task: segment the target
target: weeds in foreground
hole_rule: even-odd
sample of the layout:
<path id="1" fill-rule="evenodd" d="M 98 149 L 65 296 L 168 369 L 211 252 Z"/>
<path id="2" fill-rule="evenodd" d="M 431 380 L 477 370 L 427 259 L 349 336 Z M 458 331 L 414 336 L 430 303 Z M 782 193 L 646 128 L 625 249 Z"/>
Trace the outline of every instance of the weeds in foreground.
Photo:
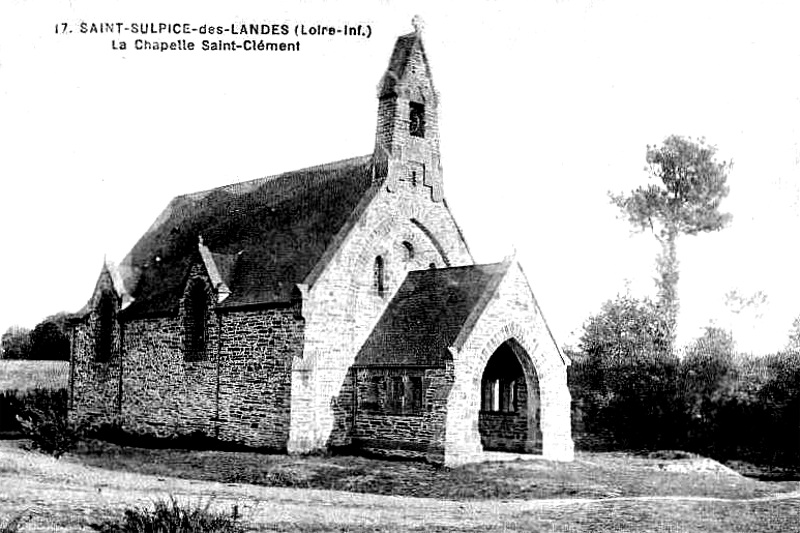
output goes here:
<path id="1" fill-rule="evenodd" d="M 39 388 L 41 389 L 13 390 L 0 390 L 0 432 L 12 435 L 21 432 L 22 428 L 17 417 L 26 417 L 31 410 L 50 411 L 66 416 L 67 410 L 67 389 L 52 390 Z"/>
<path id="2" fill-rule="evenodd" d="M 31 408 L 27 410 L 25 415 L 17 418 L 26 436 L 31 439 L 33 448 L 42 452 L 58 458 L 65 453 L 74 449 L 76 445 L 83 437 L 85 430 L 83 425 L 70 422 L 67 415 L 56 410 Z"/>
<path id="3" fill-rule="evenodd" d="M 22 392 L 16 391 L 0 391 L 0 431 L 14 433 L 21 432 L 32 441 L 32 447 L 57 458 L 73 448 L 83 436 L 83 425 L 74 424 L 68 420 L 67 409 L 67 393 L 65 389 L 52 390 L 46 389 L 33 389 Z"/>
<path id="4" fill-rule="evenodd" d="M 0 533 L 17 533 L 21 531 L 23 526 L 32 519 L 32 514 L 24 512 L 12 517 L 6 521 L 0 520 Z"/>
<path id="5" fill-rule="evenodd" d="M 246 530 L 242 526 L 238 506 L 234 505 L 230 513 L 218 512 L 210 510 L 211 500 L 204 505 L 183 505 L 173 496 L 168 500 L 155 501 L 153 509 L 148 509 L 139 507 L 126 509 L 122 518 L 115 520 L 107 520 L 101 523 L 91 525 L 92 529 L 104 533 L 242 533 Z"/>

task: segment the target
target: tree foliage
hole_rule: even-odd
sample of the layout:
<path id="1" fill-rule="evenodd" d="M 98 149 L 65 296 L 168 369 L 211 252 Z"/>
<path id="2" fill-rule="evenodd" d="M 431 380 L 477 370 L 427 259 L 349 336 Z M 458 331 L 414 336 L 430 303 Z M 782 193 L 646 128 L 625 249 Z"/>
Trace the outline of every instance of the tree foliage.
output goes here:
<path id="1" fill-rule="evenodd" d="M 668 435 L 664 421 L 672 410 L 671 400 L 674 395 L 674 376 L 677 360 L 673 358 L 669 349 L 668 333 L 662 316 L 652 302 L 637 300 L 628 296 L 619 296 L 614 300 L 606 302 L 599 313 L 585 322 L 579 345 L 581 356 L 574 361 L 570 379 L 574 397 L 586 430 L 594 434 L 599 440 L 616 447 L 653 448 L 667 444 Z"/>
<path id="2" fill-rule="evenodd" d="M 793 320 L 791 328 L 789 333 L 789 337 L 786 346 L 786 351 L 791 353 L 800 354 L 800 315 Z"/>
<path id="3" fill-rule="evenodd" d="M 678 373 L 678 396 L 676 400 L 683 410 L 683 416 L 679 421 L 683 442 L 691 442 L 695 451 L 707 451 L 719 443 L 725 442 L 727 428 L 725 418 L 730 411 L 731 404 L 736 402 L 738 392 L 738 371 L 736 358 L 735 343 L 730 332 L 718 327 L 710 326 L 705 329 L 704 333 L 689 346 Z"/>
<path id="4" fill-rule="evenodd" d="M 612 202 L 619 207 L 634 227 L 640 230 L 651 230 L 662 248 L 657 263 L 658 304 L 663 311 L 673 340 L 678 310 L 677 287 L 679 276 L 676 242 L 678 235 L 695 235 L 700 233 L 721 230 L 729 221 L 732 215 L 719 211 L 720 203 L 728 194 L 727 176 L 731 163 L 717 161 L 715 157 L 716 149 L 701 139 L 697 141 L 673 135 L 666 138 L 661 146 L 648 146 L 646 155 L 647 169 L 654 182 L 636 189 L 625 195 L 611 195 Z"/>
<path id="5" fill-rule="evenodd" d="M 768 379 L 764 385 L 757 390 L 756 401 L 758 406 L 757 415 L 754 419 L 754 432 L 758 440 L 754 443 L 769 462 L 792 463 L 800 467 L 800 353 L 780 353 L 765 360 Z"/>
<path id="6" fill-rule="evenodd" d="M 718 327 L 709 327 L 688 347 L 682 360 L 673 359 L 663 348 L 663 327 L 656 324 L 664 319 L 653 304 L 624 297 L 605 303 L 601 312 L 587 320 L 578 350 L 570 353 L 573 363 L 570 368 L 569 381 L 573 402 L 577 446 L 605 449 L 679 449 L 703 454 L 720 460 L 737 459 L 800 469 L 800 352 L 786 352 L 758 358 L 738 355 L 731 333 Z M 657 354 L 660 348 L 662 355 L 644 355 L 651 351 Z"/>
<path id="7" fill-rule="evenodd" d="M 702 369 L 702 380 L 710 385 L 715 386 L 722 380 L 731 369 L 734 364 L 734 359 L 736 351 L 735 342 L 731 333 L 724 329 L 713 326 L 705 327 L 704 333 L 688 347 L 685 358 L 683 362 L 685 367 Z"/>
<path id="8" fill-rule="evenodd" d="M 45 319 L 36 326 L 30 335 L 31 343 L 29 358 L 40 360 L 69 360 L 70 350 L 69 340 L 65 332 L 60 328 L 58 323 L 50 319 Z"/>
<path id="9" fill-rule="evenodd" d="M 18 326 L 12 326 L 3 334 L 1 342 L 2 346 L 2 359 L 28 359 L 30 354 L 31 342 L 30 337 L 31 333 L 29 329 Z"/>
<path id="10" fill-rule="evenodd" d="M 592 359 L 600 367 L 609 367 L 657 361 L 669 357 L 668 332 L 662 316 L 656 306 L 650 300 L 640 300 L 624 295 L 604 303 L 599 313 L 591 317 L 584 325 L 579 345 L 580 350 Z"/>

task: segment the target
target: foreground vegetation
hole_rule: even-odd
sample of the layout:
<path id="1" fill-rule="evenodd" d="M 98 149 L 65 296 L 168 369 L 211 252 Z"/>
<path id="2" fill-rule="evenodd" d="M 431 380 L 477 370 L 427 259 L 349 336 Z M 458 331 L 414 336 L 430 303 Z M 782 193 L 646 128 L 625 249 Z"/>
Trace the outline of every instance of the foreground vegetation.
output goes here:
<path id="1" fill-rule="evenodd" d="M 161 514 L 165 523 L 206 508 L 210 515 L 227 517 L 246 531 L 320 532 L 423 531 L 632 531 L 789 531 L 797 524 L 800 493 L 800 484 L 791 482 L 772 483 L 750 479 L 685 454 L 659 454 L 649 457 L 618 453 L 580 453 L 572 464 L 537 460 L 479 464 L 448 470 L 418 463 L 367 459 L 359 457 L 294 457 L 238 452 L 136 449 L 92 441 L 58 460 L 24 450 L 25 441 L 0 441 L 0 519 L 28 511 L 35 517 L 21 531 L 89 531 L 90 525 L 121 524 L 132 511 L 145 521 Z M 177 509 L 170 508 L 171 495 L 179 504 Z M 313 490 L 323 488 L 347 490 Z"/>
<path id="2" fill-rule="evenodd" d="M 169 500 L 157 500 L 152 507 L 135 507 L 126 509 L 122 517 L 108 519 L 98 523 L 92 524 L 92 528 L 102 533 L 241 533 L 245 531 L 239 521 L 238 510 L 235 505 L 230 513 L 226 513 L 212 510 L 210 500 L 204 504 L 187 505 L 170 496 Z"/>
<path id="3" fill-rule="evenodd" d="M 62 418 L 66 416 L 67 396 L 66 390 L 69 372 L 68 363 L 63 361 L 32 361 L 0 360 L 0 435 L 17 436 L 21 434 L 22 428 L 18 417 L 24 417 L 34 411 L 49 413 L 55 418 Z"/>

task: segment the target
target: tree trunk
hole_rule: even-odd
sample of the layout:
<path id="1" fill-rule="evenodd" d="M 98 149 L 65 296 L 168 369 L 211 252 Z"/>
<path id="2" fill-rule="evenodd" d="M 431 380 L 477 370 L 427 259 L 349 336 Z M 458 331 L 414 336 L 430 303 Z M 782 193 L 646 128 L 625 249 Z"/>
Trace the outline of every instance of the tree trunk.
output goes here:
<path id="1" fill-rule="evenodd" d="M 658 277 L 656 281 L 658 290 L 657 295 L 657 302 L 658 308 L 664 320 L 669 348 L 671 353 L 675 341 L 679 303 L 677 292 L 677 286 L 679 278 L 679 267 L 676 249 L 676 242 L 678 231 L 674 226 L 670 226 L 665 229 L 661 239 L 659 239 L 662 249 L 657 259 L 657 267 Z"/>

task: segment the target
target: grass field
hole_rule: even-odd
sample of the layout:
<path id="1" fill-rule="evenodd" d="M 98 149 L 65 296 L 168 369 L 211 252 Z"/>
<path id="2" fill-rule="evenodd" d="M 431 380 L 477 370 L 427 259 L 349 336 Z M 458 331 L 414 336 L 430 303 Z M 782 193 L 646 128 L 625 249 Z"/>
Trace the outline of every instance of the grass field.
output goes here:
<path id="1" fill-rule="evenodd" d="M 120 514 L 125 507 L 151 505 L 154 500 L 173 496 L 187 502 L 211 501 L 222 510 L 237 505 L 251 531 L 312 532 L 443 531 L 620 532 L 796 532 L 800 523 L 800 484 L 793 482 L 772 483 L 749 479 L 703 460 L 658 460 L 622 454 L 580 454 L 572 465 L 541 460 L 489 463 L 454 469 L 438 469 L 417 463 L 378 461 L 356 457 L 291 457 L 238 453 L 135 449 L 98 443 L 57 460 L 23 450 L 24 441 L 0 441 L 0 518 L 28 510 L 35 518 L 21 533 L 44 531 L 90 531 L 89 524 Z M 291 488 L 268 486 L 280 482 L 316 488 Z M 343 490 L 315 490 L 329 486 Z"/>
<path id="2" fill-rule="evenodd" d="M 0 392 L 13 390 L 22 391 L 39 388 L 48 389 L 66 388 L 68 384 L 69 368 L 69 361 L 58 361 L 38 360 L 34 361 L 20 360 L 0 360 Z"/>
<path id="3" fill-rule="evenodd" d="M 382 460 L 353 456 L 313 456 L 301 457 L 240 452 L 198 451 L 125 447 L 98 441 L 85 442 L 69 459 L 90 466 L 111 470 L 216 482 L 328 490 L 455 500 L 636 497 L 641 496 L 687 496 L 729 498 L 755 498 L 776 492 L 796 490 L 800 484 L 793 482 L 766 482 L 743 476 L 715 462 L 699 457 L 677 460 L 656 459 L 623 453 L 578 453 L 576 461 L 568 463 L 546 461 L 539 459 L 482 463 L 449 469 L 418 462 Z"/>

